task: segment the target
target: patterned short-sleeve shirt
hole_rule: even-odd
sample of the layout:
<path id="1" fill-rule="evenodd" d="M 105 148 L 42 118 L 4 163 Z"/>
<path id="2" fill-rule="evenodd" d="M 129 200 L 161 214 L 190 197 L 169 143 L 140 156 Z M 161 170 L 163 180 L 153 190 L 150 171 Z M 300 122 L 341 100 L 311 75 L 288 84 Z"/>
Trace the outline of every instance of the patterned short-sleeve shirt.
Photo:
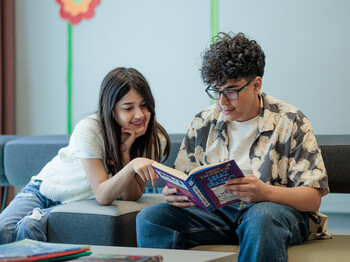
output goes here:
<path id="1" fill-rule="evenodd" d="M 266 183 L 276 186 L 290 187 L 307 186 L 320 189 L 323 197 L 329 192 L 328 179 L 322 156 L 310 123 L 306 116 L 297 108 L 263 93 L 260 93 L 260 107 L 258 133 L 250 149 L 249 155 L 254 175 Z M 195 116 L 188 129 L 187 134 L 183 141 L 175 163 L 175 168 L 187 173 L 197 166 L 228 160 L 229 156 L 228 140 L 226 119 L 216 106 L 212 105 Z M 310 239 L 329 237 L 326 226 L 327 222 L 327 217 L 318 212 L 310 213 Z"/>

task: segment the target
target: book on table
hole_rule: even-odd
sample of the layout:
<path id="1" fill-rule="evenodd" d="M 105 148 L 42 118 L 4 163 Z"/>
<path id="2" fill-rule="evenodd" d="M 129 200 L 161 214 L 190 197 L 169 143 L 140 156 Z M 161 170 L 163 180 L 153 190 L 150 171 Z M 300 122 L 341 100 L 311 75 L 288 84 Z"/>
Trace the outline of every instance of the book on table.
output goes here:
<path id="1" fill-rule="evenodd" d="M 230 193 L 223 188 L 226 180 L 245 176 L 234 160 L 223 161 L 223 162 L 200 166 L 192 170 L 188 175 L 180 171 L 156 162 L 151 165 L 157 174 L 164 182 L 169 187 L 176 187 L 180 193 L 189 197 L 198 207 L 207 212 L 210 213 L 218 209 L 238 201 L 240 200 L 235 195 Z"/>
<path id="2" fill-rule="evenodd" d="M 80 256 L 84 256 L 89 255 L 93 252 L 90 252 L 90 247 L 87 245 L 63 244 L 59 243 L 50 243 L 32 240 L 28 239 L 23 240 L 7 244 L 0 245 L 0 261 L 54 261 L 66 259 L 71 259 Z"/>
<path id="3" fill-rule="evenodd" d="M 85 257 L 81 257 L 70 261 L 81 262 L 115 262 L 131 262 L 129 261 L 136 262 L 161 262 L 163 261 L 163 257 L 159 255 L 152 256 L 150 255 L 145 256 L 137 255 L 128 255 L 108 254 L 93 254 L 93 255 Z"/>

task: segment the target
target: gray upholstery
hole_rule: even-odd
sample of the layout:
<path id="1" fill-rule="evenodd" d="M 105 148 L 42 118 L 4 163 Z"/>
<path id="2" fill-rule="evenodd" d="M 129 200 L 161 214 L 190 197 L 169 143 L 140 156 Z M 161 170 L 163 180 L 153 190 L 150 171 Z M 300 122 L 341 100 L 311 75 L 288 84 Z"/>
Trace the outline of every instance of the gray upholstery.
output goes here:
<path id="1" fill-rule="evenodd" d="M 6 176 L 11 185 L 20 187 L 27 184 L 32 176 L 37 175 L 44 166 L 48 162 L 57 154 L 59 149 L 67 145 L 69 141 L 69 135 L 49 135 L 47 136 L 27 136 L 12 140 L 6 143 L 4 153 L 4 163 Z"/>
<path id="2" fill-rule="evenodd" d="M 163 186 L 162 182 L 160 178 L 155 189 L 149 184 L 145 190 L 146 194 L 137 202 L 121 201 L 116 201 L 110 206 L 99 206 L 95 200 L 91 200 L 72 203 L 55 208 L 49 217 L 48 228 L 48 240 L 52 242 L 79 243 L 103 245 L 136 246 L 135 218 L 138 212 L 143 208 L 151 204 L 163 201 L 161 194 L 147 194 L 150 193 L 160 193 Z M 60 148 L 66 146 L 69 140 L 69 135 L 63 135 L 59 136 L 31 136 L 16 138 L 9 141 L 5 144 L 4 155 L 4 168 L 6 177 L 11 184 L 17 186 L 23 186 L 29 181 L 30 177 L 37 174 L 43 166 L 55 156 Z M 317 136 L 318 143 L 320 144 L 325 164 L 329 177 L 329 181 L 331 192 L 336 193 L 350 193 L 350 187 L 350 136 L 338 136 Z M 170 158 L 164 163 L 172 167 L 184 134 L 171 134 L 172 148 Z M 346 235 L 345 240 L 350 239 Z"/>
<path id="3" fill-rule="evenodd" d="M 87 200 L 59 206 L 53 210 L 49 217 L 48 228 L 48 238 L 50 242 L 65 243 L 99 245 L 118 246 L 136 246 L 136 231 L 135 226 L 137 213 L 144 208 L 152 204 L 163 202 L 163 198 L 158 194 L 145 194 L 141 199 L 136 202 L 126 201 L 115 201 L 111 206 L 101 206 L 94 200 Z"/>
<path id="4" fill-rule="evenodd" d="M 328 175 L 330 189 L 331 193 L 350 193 L 350 135 L 336 135 L 332 136 L 326 135 L 317 135 L 317 141 L 320 145 L 323 158 Z"/>
<path id="5" fill-rule="evenodd" d="M 0 138 L 0 186 L 6 186 L 10 184 L 7 179 L 5 175 L 4 162 L 5 162 L 4 158 L 4 154 L 5 144 L 12 140 L 13 139 L 20 137 L 16 135 L 1 135 Z"/>
<path id="6" fill-rule="evenodd" d="M 151 204 L 164 201 L 161 195 L 152 193 L 161 193 L 164 183 L 159 179 L 155 188 L 148 182 L 145 191 L 146 194 L 137 202 L 123 201 L 116 201 L 110 206 L 101 206 L 94 200 L 83 201 L 60 206 L 54 209 L 49 218 L 48 225 L 48 241 L 62 243 L 78 243 L 106 245 L 136 246 L 136 236 L 135 221 L 137 213 L 143 208 Z M 27 184 L 32 176 L 37 174 L 44 166 L 48 162 L 56 155 L 59 149 L 67 145 L 69 141 L 69 135 L 51 135 L 47 136 L 32 136 L 22 137 L 8 142 L 5 147 L 4 154 L 5 174 L 12 186 L 23 186 Z M 168 158 L 164 163 L 172 167 L 183 138 L 184 134 L 172 134 L 170 137 L 172 144 L 171 152 Z"/>
<path id="7" fill-rule="evenodd" d="M 5 174 L 4 161 L 5 163 L 4 156 L 5 144 L 13 139 L 20 137 L 16 135 L 1 135 L 0 138 L 0 186 L 4 187 L 4 190 L 0 191 L 2 192 L 1 200 L 2 198 L 1 208 L 0 208 L 2 212 L 5 207 L 7 202 L 8 191 L 8 188 L 10 184 Z"/>

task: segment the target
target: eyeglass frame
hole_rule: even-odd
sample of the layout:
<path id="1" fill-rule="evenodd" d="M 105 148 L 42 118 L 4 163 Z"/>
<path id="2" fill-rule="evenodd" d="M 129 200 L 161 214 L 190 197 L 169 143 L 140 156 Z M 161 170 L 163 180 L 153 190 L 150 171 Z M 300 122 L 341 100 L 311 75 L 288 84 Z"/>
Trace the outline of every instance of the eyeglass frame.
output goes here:
<path id="1" fill-rule="evenodd" d="M 252 80 L 256 78 L 256 76 L 255 76 L 249 80 L 244 86 L 238 89 L 231 89 L 219 90 L 211 89 L 212 86 L 208 86 L 205 90 L 205 91 L 210 98 L 214 100 L 220 100 L 221 94 L 223 94 L 226 99 L 231 100 L 235 100 L 239 99 L 239 92 L 240 92 L 249 85 L 252 81 Z M 234 99 L 230 99 L 225 93 L 229 91 L 235 91 L 236 95 L 237 93 L 237 98 Z M 216 99 L 210 95 L 209 91 L 214 91 L 220 94 L 218 98 Z"/>

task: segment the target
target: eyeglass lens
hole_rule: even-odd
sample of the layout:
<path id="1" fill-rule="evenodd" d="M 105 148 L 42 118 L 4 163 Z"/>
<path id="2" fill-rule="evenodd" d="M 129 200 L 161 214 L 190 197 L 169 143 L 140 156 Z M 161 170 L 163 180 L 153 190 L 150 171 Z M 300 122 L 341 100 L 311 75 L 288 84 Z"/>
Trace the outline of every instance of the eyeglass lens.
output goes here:
<path id="1" fill-rule="evenodd" d="M 234 90 L 222 90 L 224 91 L 216 90 L 207 90 L 208 93 L 211 98 L 215 100 L 219 100 L 220 98 L 220 94 L 223 94 L 226 98 L 230 100 L 234 100 L 238 98 L 238 92 Z"/>

